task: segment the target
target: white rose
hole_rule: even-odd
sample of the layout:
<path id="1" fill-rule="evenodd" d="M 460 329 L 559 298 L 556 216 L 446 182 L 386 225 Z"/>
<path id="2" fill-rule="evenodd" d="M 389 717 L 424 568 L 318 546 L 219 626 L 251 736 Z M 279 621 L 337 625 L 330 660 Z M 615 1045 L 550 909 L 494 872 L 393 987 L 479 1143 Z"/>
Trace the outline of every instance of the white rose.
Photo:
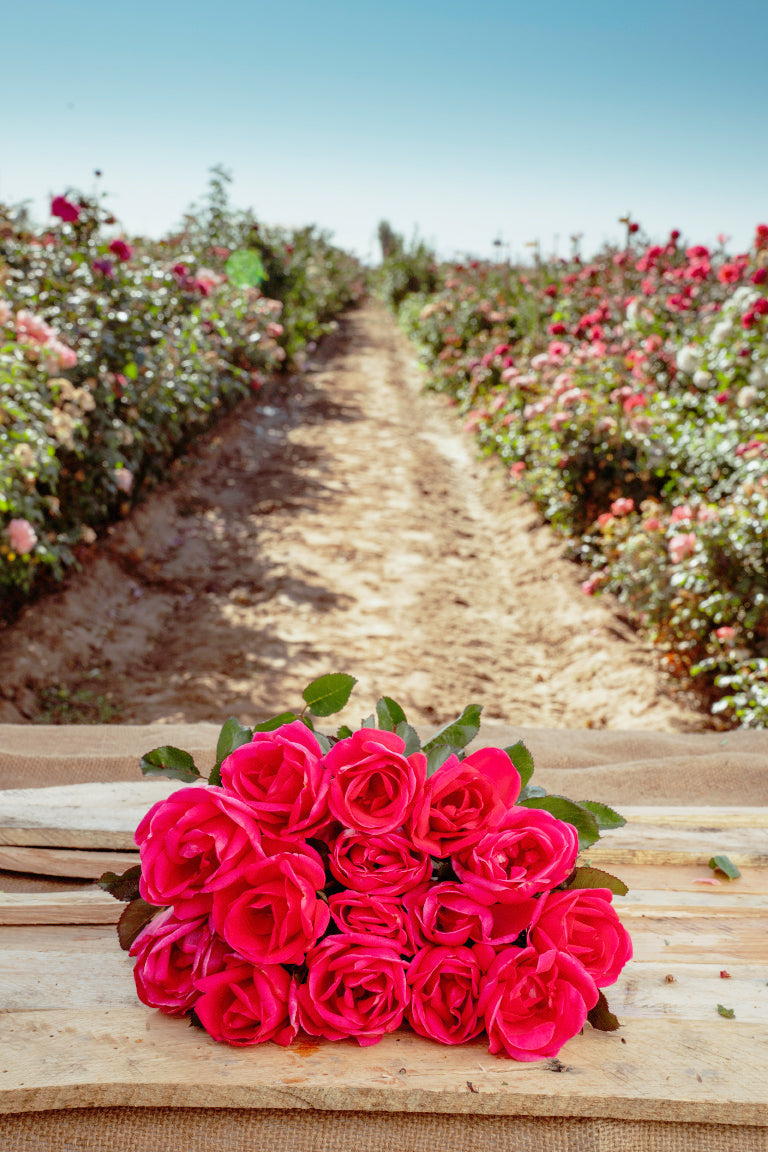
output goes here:
<path id="1" fill-rule="evenodd" d="M 748 378 L 750 384 L 757 388 L 764 388 L 768 382 L 768 375 L 766 372 L 766 364 L 762 365 L 755 365 L 749 373 Z"/>
<path id="2" fill-rule="evenodd" d="M 690 374 L 694 373 L 700 364 L 702 357 L 702 353 L 700 349 L 692 345 L 687 345 L 677 351 L 676 360 L 677 368 L 681 371 Z"/>
<path id="3" fill-rule="evenodd" d="M 713 376 L 707 371 L 700 369 L 693 373 L 693 383 L 700 388 L 705 388 L 709 386 L 713 383 Z"/>

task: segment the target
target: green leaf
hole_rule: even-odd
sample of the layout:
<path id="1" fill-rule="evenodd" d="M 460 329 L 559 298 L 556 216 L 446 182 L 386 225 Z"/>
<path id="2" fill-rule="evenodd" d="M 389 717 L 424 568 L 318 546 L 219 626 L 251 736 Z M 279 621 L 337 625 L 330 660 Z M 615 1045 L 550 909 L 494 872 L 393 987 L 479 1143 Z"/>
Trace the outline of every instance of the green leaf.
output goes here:
<path id="1" fill-rule="evenodd" d="M 605 888 L 618 895 L 625 895 L 628 891 L 627 885 L 617 877 L 600 869 L 590 866 L 581 866 L 574 870 L 566 885 L 567 889 L 578 889 Z"/>
<path id="2" fill-rule="evenodd" d="M 138 368 L 135 362 L 132 361 L 125 364 L 122 371 L 123 375 L 132 380 L 136 380 L 138 376 Z"/>
<path id="3" fill-rule="evenodd" d="M 160 912 L 165 909 L 150 904 L 140 897 L 127 904 L 118 922 L 117 933 L 120 945 L 123 950 L 128 951 L 131 945 L 144 927 Z"/>
<path id="4" fill-rule="evenodd" d="M 310 712 L 316 717 L 326 717 L 341 710 L 347 703 L 356 680 L 348 674 L 338 673 L 323 676 L 309 684 L 302 694 Z"/>
<path id="5" fill-rule="evenodd" d="M 253 733 L 250 729 L 241 725 L 236 717 L 229 717 L 225 722 L 222 728 L 217 742 L 216 755 L 217 766 L 220 766 L 225 758 L 238 748 L 252 741 Z"/>
<path id="6" fill-rule="evenodd" d="M 592 813 L 600 830 L 618 828 L 626 825 L 626 819 L 613 809 L 608 806 L 598 802 L 590 801 L 579 801 L 578 804 Z"/>
<path id="7" fill-rule="evenodd" d="M 395 732 L 398 724 L 406 721 L 406 716 L 401 706 L 391 699 L 387 697 L 383 697 L 376 703 L 376 711 L 378 719 L 379 728 L 385 730 Z"/>
<path id="8" fill-rule="evenodd" d="M 235 287 L 258 287 L 266 278 L 266 273 L 259 253 L 251 249 L 241 249 L 231 254 L 225 263 L 225 271 L 228 279 Z"/>
<path id="9" fill-rule="evenodd" d="M 285 724 L 291 723 L 297 719 L 296 713 L 292 712 L 285 712 L 274 716 L 263 722 L 254 726 L 253 732 L 267 732 L 276 730 Z"/>
<path id="10" fill-rule="evenodd" d="M 352 729 L 347 725 L 342 725 L 337 731 L 337 737 L 339 740 L 349 738 L 353 733 Z"/>
<path id="11" fill-rule="evenodd" d="M 421 751 L 421 746 L 418 734 L 414 728 L 406 722 L 400 722 L 396 727 L 395 731 L 405 742 L 404 755 L 408 756 L 416 752 Z"/>
<path id="12" fill-rule="evenodd" d="M 725 1018 L 731 1019 L 735 1018 L 735 1012 L 732 1008 L 727 1008 L 720 1004 L 717 1004 L 717 1010 L 719 1015 Z"/>
<path id="13" fill-rule="evenodd" d="M 519 803 L 523 806 L 547 811 L 558 819 L 571 824 L 576 828 L 579 836 L 579 849 L 583 850 L 596 842 L 600 835 L 598 826 L 593 814 L 574 802 L 560 796 L 548 795 L 544 797 L 531 797 Z"/>
<path id="14" fill-rule="evenodd" d="M 600 990 L 597 1004 L 587 1013 L 587 1018 L 592 1027 L 601 1031 L 615 1031 L 621 1026 L 617 1018 L 610 1010 L 604 993 Z"/>
<path id="15" fill-rule="evenodd" d="M 369 728 L 376 729 L 377 725 L 376 718 L 375 714 L 371 714 L 360 722 L 360 729 L 365 729 Z"/>
<path id="16" fill-rule="evenodd" d="M 162 746 L 151 751 L 141 758 L 140 767 L 144 775 L 157 775 L 178 780 L 189 783 L 201 778 L 201 775 L 189 753 L 171 746 Z"/>
<path id="17" fill-rule="evenodd" d="M 327 736 L 319 732 L 315 732 L 314 734 L 317 741 L 320 746 L 323 753 L 326 754 L 331 750 L 331 743 Z"/>
<path id="18" fill-rule="evenodd" d="M 423 746 L 423 750 L 428 753 L 434 748 L 447 745 L 454 752 L 463 748 L 474 739 L 479 730 L 482 706 L 473 704 L 466 707 L 457 719 L 445 725 Z"/>
<path id="19" fill-rule="evenodd" d="M 136 900 L 139 896 L 139 881 L 141 877 L 141 865 L 137 864 L 128 868 L 124 873 L 120 874 L 108 871 L 98 879 L 97 884 L 119 901 L 128 902 Z"/>
<path id="20" fill-rule="evenodd" d="M 546 790 L 540 786 L 527 784 L 520 792 L 517 802 L 519 804 L 532 797 L 543 797 L 547 795 Z"/>
<path id="21" fill-rule="evenodd" d="M 736 865 L 732 863 L 728 856 L 723 854 L 714 856 L 709 860 L 708 865 L 711 869 L 722 873 L 729 879 L 735 879 L 741 876 L 740 871 Z"/>
<path id="22" fill-rule="evenodd" d="M 520 776 L 521 782 L 521 788 L 525 787 L 528 783 L 534 771 L 534 763 L 530 752 L 522 741 L 518 741 L 517 743 L 504 749 L 507 753 Z"/>
<path id="23" fill-rule="evenodd" d="M 427 778 L 431 777 L 455 751 L 448 745 L 439 745 L 431 748 L 427 754 Z"/>

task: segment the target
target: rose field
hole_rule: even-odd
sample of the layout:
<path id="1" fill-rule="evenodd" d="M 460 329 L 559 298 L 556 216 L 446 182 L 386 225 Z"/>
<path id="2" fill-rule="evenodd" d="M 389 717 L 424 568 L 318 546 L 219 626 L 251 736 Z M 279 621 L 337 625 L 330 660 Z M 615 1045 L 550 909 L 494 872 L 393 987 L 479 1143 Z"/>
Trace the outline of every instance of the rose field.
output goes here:
<path id="1" fill-rule="evenodd" d="M 382 264 L 367 270 L 318 230 L 271 227 L 229 205 L 226 174 L 215 169 L 207 192 L 172 236 L 158 242 L 126 236 L 101 200 L 70 192 L 54 197 L 46 225 L 34 227 L 22 209 L 0 208 L 0 587 L 4 641 L 0 678 L 7 721 L 212 719 L 231 711 L 266 714 L 298 684 L 333 667 L 348 668 L 372 691 L 384 672 L 419 721 L 441 719 L 470 695 L 484 698 L 497 718 L 579 726 L 764 727 L 768 718 L 768 435 L 768 227 L 761 224 L 747 253 L 688 242 L 675 231 L 659 244 L 626 218 L 624 243 L 592 256 L 510 262 L 440 263 L 426 245 L 381 226 Z M 402 340 L 376 299 L 388 304 L 411 343 Z M 414 372 L 413 348 L 426 371 Z"/>

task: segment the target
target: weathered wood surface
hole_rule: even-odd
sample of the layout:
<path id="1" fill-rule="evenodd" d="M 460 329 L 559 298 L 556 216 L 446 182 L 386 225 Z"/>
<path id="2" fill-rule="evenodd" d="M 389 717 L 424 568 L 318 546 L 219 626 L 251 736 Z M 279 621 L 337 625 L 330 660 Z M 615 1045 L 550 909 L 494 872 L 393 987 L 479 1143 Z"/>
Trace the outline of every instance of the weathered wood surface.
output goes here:
<path id="1" fill-rule="evenodd" d="M 0 904 L 0 1111 L 19 1112 L 78 1107 L 144 1106 L 326 1109 L 616 1118 L 768 1126 L 768 840 L 765 809 L 654 810 L 624 809 L 630 823 L 584 854 L 629 882 L 630 894 L 615 901 L 633 938 L 635 956 L 607 997 L 623 1024 L 618 1033 L 598 1033 L 588 1027 L 564 1047 L 558 1058 L 525 1065 L 490 1056 L 483 1041 L 453 1049 L 430 1043 L 404 1030 L 371 1048 L 302 1040 L 286 1049 L 270 1044 L 247 1050 L 221 1047 L 187 1024 L 147 1009 L 136 1000 L 129 958 L 118 948 L 113 925 L 123 906 L 95 888 L 59 893 L 4 893 Z M 741 864 L 743 876 L 737 881 L 717 880 L 705 862 L 722 851 Z M 81 841 L 66 847 L 93 857 L 101 830 L 93 823 L 83 831 L 95 836 L 86 852 Z M 59 828 L 61 808 L 47 824 L 42 814 L 36 828 Z M 718 1015 L 718 1003 L 735 1012 L 732 1020 Z M 7 802 L 0 822 L 9 830 Z M 43 855 L 58 849 L 27 846 Z"/>

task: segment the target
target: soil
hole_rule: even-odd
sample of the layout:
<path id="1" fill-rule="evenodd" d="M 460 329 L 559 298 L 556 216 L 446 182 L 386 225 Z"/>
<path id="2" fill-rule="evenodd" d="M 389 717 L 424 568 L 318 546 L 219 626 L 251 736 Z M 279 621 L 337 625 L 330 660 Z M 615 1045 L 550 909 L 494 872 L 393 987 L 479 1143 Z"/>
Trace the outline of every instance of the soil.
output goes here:
<path id="1" fill-rule="evenodd" d="M 15 623 L 0 631 L 0 720 L 9 722 L 101 720 L 134 723 L 239 719 L 250 723 L 299 704 L 307 681 L 330 671 L 349 671 L 359 682 L 344 718 L 357 723 L 380 694 L 394 696 L 414 723 L 439 724 L 469 703 L 484 703 L 484 717 L 518 725 L 557 728 L 596 727 L 693 731 L 708 728 L 708 719 L 664 680 L 653 653 L 620 618 L 615 600 L 587 598 L 579 589 L 585 572 L 563 558 L 564 545 L 512 491 L 499 467 L 479 459 L 444 398 L 426 392 L 412 350 L 382 307 L 371 301 L 344 317 L 301 374 L 269 396 L 257 395 L 224 419 L 151 497 L 91 548 L 65 588 L 29 606 Z"/>

